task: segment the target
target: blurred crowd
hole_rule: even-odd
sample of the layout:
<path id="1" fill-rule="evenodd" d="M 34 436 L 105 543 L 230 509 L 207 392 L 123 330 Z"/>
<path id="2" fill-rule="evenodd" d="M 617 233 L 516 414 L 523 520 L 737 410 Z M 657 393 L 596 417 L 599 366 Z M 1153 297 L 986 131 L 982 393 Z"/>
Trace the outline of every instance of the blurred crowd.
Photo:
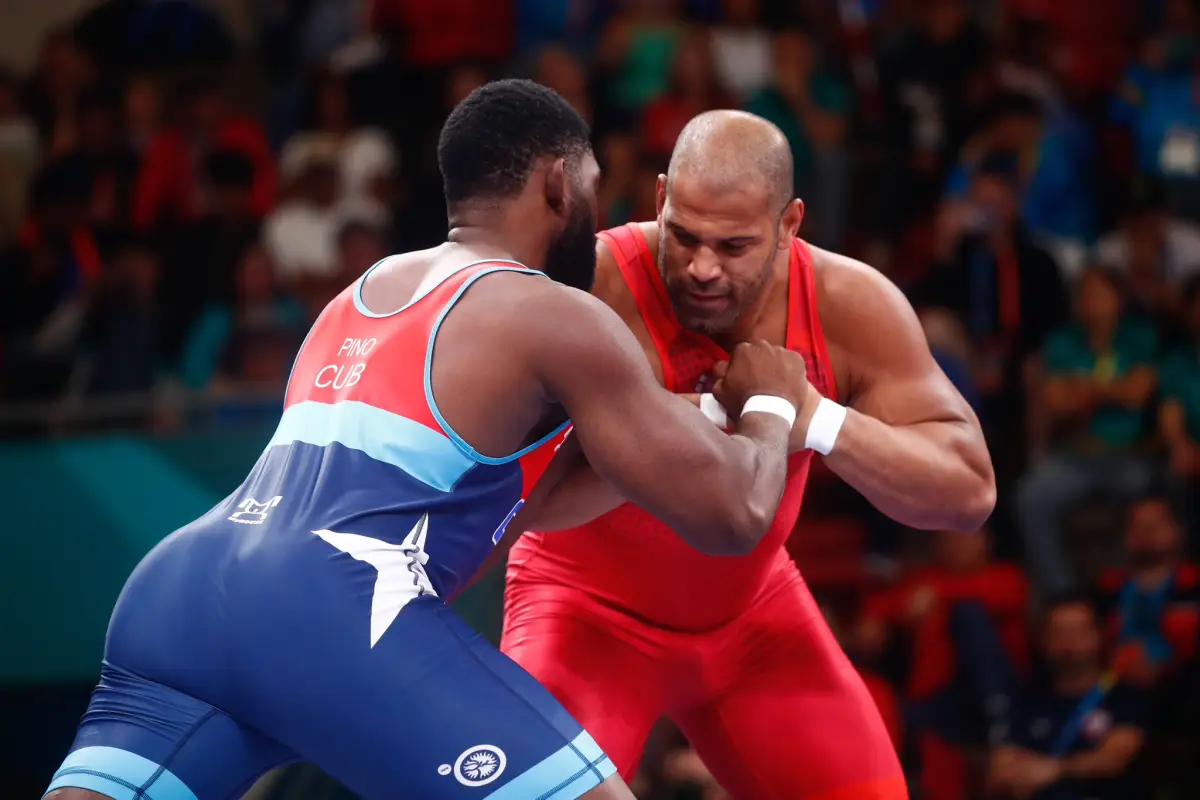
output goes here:
<path id="1" fill-rule="evenodd" d="M 972 537 L 899 531 L 819 472 L 792 549 L 890 724 L 919 796 L 1069 799 L 1200 796 L 1196 651 L 1200 572 L 1193 564 L 1200 512 L 1194 501 L 1200 468 L 1200 7 L 1190 0 L 246 0 L 250 31 L 237 35 L 210 1 L 106 0 L 71 24 L 49 32 L 29 75 L 0 70 L 0 432 L 34 434 L 63 430 L 23 408 L 119 408 L 100 423 L 166 430 L 195 423 L 194 399 L 218 422 L 275 415 L 291 359 L 323 304 L 385 254 L 441 242 L 447 222 L 433 150 L 440 122 L 457 101 L 491 77 L 527 75 L 559 91 L 591 122 L 602 167 L 602 227 L 655 217 L 654 184 L 684 123 L 703 110 L 739 106 L 775 122 L 791 141 L 805 239 L 864 260 L 890 276 L 914 301 L 936 359 L 980 415 L 996 462 L 1002 502 L 990 529 Z M 663 730 L 638 780 L 642 796 L 719 798 L 702 766 L 671 730 Z"/>

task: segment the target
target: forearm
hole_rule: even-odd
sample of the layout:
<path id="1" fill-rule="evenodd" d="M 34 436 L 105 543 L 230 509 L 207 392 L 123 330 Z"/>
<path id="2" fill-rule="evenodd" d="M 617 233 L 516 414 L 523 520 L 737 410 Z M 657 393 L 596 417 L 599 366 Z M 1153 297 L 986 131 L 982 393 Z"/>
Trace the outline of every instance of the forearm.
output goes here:
<path id="1" fill-rule="evenodd" d="M 1060 761 L 1062 778 L 1083 780 L 1094 779 L 1104 779 L 1118 776 L 1124 772 L 1140 749 L 1142 742 L 1142 733 L 1137 729 L 1130 726 L 1114 728 L 1100 747 L 1090 751 L 1069 755 Z"/>
<path id="2" fill-rule="evenodd" d="M 1121 774 L 1128 764 L 1117 762 L 1110 758 L 1106 758 L 1103 753 L 1094 751 L 1081 753 L 1063 758 L 1060 762 L 1062 778 L 1067 779 L 1076 779 L 1080 780 L 1112 778 Z"/>
<path id="3" fill-rule="evenodd" d="M 727 494 L 730 502 L 739 504 L 746 519 L 740 529 L 743 533 L 740 544 L 744 552 L 752 551 L 771 525 L 786 486 L 788 463 L 788 429 L 786 421 L 772 414 L 754 413 L 741 416 L 736 424 L 734 433 L 728 439 L 731 449 L 728 457 L 729 477 L 722 480 L 722 484 L 740 487 Z"/>
<path id="4" fill-rule="evenodd" d="M 1098 399 L 1108 403 L 1134 408 L 1144 406 L 1149 400 L 1154 391 L 1155 383 L 1153 373 L 1144 369 L 1139 369 L 1117 380 L 1107 383 L 1097 382 L 1093 384 L 1093 389 Z"/>
<path id="5" fill-rule="evenodd" d="M 585 454 L 594 466 L 594 477 L 583 473 L 567 476 L 561 490 L 547 494 L 549 509 L 537 513 L 537 525 L 559 524 L 572 519 L 575 526 L 626 501 L 634 503 L 659 518 L 696 549 L 715 555 L 739 555 L 753 550 L 771 525 L 786 484 L 790 427 L 786 421 L 774 414 L 752 413 L 742 416 L 731 435 L 722 432 L 694 410 L 683 416 L 702 421 L 699 426 L 689 421 L 680 427 L 672 420 L 673 414 L 659 416 L 643 404 L 643 416 L 631 425 L 625 421 L 621 435 L 636 443 L 636 462 L 619 465 L 577 425 L 576 431 Z M 582 509 L 570 509 L 573 494 L 579 498 Z M 686 398 L 695 406 L 699 397 Z M 680 398 L 667 396 L 672 404 Z"/>
<path id="6" fill-rule="evenodd" d="M 995 502 L 995 483 L 989 456 L 978 429 L 967 421 L 939 421 L 896 427 L 850 409 L 832 451 L 824 459 L 831 470 L 862 494 L 879 510 L 900 523 L 920 529 L 977 530 L 991 513 Z"/>

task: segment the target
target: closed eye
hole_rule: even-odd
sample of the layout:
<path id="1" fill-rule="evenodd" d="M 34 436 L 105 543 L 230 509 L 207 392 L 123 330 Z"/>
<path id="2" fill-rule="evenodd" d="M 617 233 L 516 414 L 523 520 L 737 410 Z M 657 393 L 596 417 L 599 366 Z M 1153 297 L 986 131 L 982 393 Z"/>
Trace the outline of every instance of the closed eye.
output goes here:
<path id="1" fill-rule="evenodd" d="M 695 247 L 700 241 L 698 237 L 686 230 L 676 225 L 670 224 L 668 227 L 673 238 L 681 245 L 687 247 Z"/>

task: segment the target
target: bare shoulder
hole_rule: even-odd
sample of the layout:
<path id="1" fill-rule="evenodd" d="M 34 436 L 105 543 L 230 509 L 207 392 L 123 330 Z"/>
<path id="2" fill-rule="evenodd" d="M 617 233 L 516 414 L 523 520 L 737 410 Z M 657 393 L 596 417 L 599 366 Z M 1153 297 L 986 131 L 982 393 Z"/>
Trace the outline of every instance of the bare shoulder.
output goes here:
<path id="1" fill-rule="evenodd" d="M 820 319 L 840 385 L 852 387 L 860 383 L 865 374 L 925 372 L 933 363 L 920 323 L 909 301 L 897 286 L 878 270 L 864 263 L 840 254 L 812 247 L 813 265 Z"/>
<path id="2" fill-rule="evenodd" d="M 519 299 L 498 298 L 500 305 L 491 311 L 494 322 L 505 325 L 503 338 L 518 351 L 525 354 L 536 367 L 565 358 L 580 366 L 629 349 L 628 345 L 635 343 L 628 327 L 617 313 L 598 297 L 546 278 L 536 278 L 523 288 Z M 632 352 L 639 353 L 635 346 Z"/>
<path id="3" fill-rule="evenodd" d="M 640 320 L 640 313 L 634 296 L 617 262 L 617 254 L 612 251 L 603 238 L 597 237 L 597 260 L 596 275 L 592 293 L 620 315 L 631 327 Z M 658 228 L 655 222 L 636 223 L 645 237 L 652 258 L 656 260 L 657 256 Z"/>
<path id="4" fill-rule="evenodd" d="M 813 265 L 819 311 L 823 328 L 828 333 L 841 332 L 853 335 L 875 330 L 876 326 L 898 317 L 905 318 L 914 313 L 906 297 L 894 283 L 874 267 L 844 255 L 810 246 L 813 256 Z"/>

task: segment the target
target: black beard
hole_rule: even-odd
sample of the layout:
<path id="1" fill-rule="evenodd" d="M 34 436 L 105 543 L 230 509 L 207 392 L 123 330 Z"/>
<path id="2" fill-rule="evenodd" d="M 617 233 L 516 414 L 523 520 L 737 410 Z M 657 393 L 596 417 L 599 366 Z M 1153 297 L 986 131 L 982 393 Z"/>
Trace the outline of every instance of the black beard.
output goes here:
<path id="1" fill-rule="evenodd" d="M 596 263 L 595 216 L 587 206 L 581 204 L 574 207 L 565 227 L 557 239 L 550 243 L 546 253 L 544 271 L 551 278 L 565 285 L 587 292 L 591 291 L 595 277 Z"/>

